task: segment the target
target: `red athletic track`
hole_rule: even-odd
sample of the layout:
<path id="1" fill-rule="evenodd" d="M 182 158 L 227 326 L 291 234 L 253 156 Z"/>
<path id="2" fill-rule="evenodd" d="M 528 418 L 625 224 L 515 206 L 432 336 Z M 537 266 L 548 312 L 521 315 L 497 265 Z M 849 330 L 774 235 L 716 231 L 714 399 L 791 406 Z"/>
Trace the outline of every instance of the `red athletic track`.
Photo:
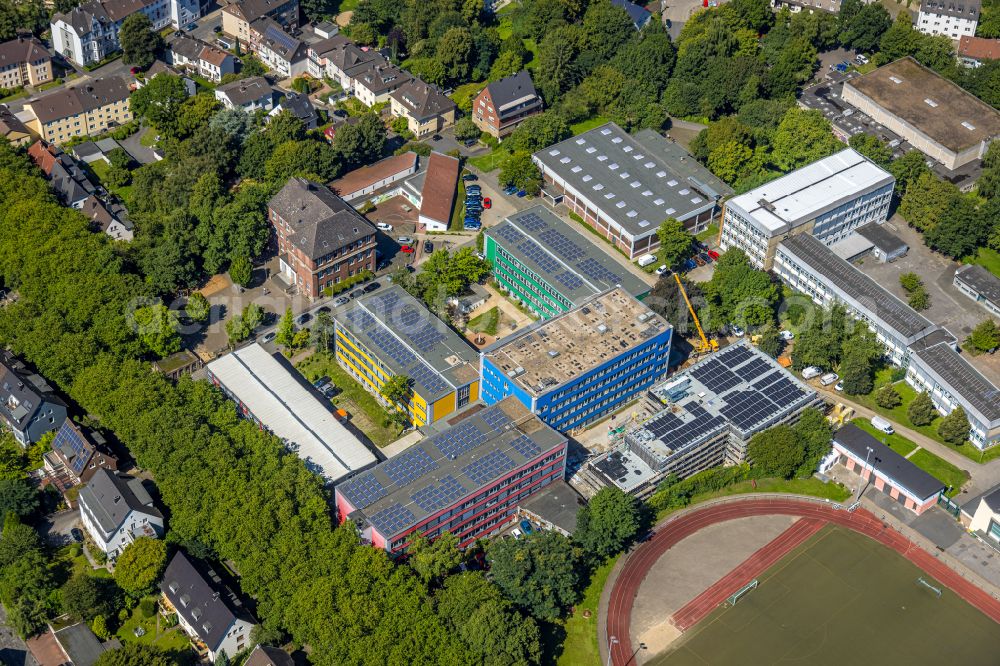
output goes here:
<path id="1" fill-rule="evenodd" d="M 838 525 L 865 535 L 898 552 L 996 622 L 1000 623 L 1000 602 L 900 534 L 884 524 L 868 511 L 859 508 L 853 513 L 818 502 L 783 497 L 736 500 L 709 506 L 683 514 L 659 528 L 653 537 L 629 556 L 615 582 L 608 601 L 607 636 L 615 636 L 619 642 L 611 646 L 613 663 L 617 666 L 626 666 L 632 661 L 634 654 L 630 636 L 632 606 L 644 579 L 655 562 L 668 550 L 682 540 L 707 526 L 734 519 L 760 515 L 792 515 Z"/>
<path id="2" fill-rule="evenodd" d="M 686 631 L 702 620 L 737 590 L 759 576 L 818 531 L 825 525 L 825 521 L 807 518 L 798 520 L 774 539 L 757 551 L 731 571 L 684 606 L 672 616 L 672 622 L 681 632 Z"/>

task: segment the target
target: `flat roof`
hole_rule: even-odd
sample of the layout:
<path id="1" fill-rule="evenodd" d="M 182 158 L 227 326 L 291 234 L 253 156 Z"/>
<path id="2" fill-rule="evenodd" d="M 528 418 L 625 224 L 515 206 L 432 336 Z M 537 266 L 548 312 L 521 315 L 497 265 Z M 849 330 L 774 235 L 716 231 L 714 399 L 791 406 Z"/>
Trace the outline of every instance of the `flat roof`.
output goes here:
<path id="1" fill-rule="evenodd" d="M 923 66 L 909 55 L 862 76 L 846 81 L 845 86 L 851 87 L 887 111 L 953 152 L 959 152 L 1000 135 L 1000 112 L 955 84 Z"/>
<path id="2" fill-rule="evenodd" d="M 985 268 L 983 266 L 975 264 L 971 264 L 962 267 L 957 270 L 955 274 L 955 278 L 963 282 L 980 294 L 988 301 L 994 304 L 1000 304 L 1000 280 Z"/>
<path id="3" fill-rule="evenodd" d="M 385 179 L 416 169 L 418 161 L 417 153 L 407 152 L 399 155 L 391 156 L 369 165 L 362 166 L 329 183 L 328 187 L 336 194 L 347 200 L 354 198 L 361 191 L 376 184 Z"/>
<path id="4" fill-rule="evenodd" d="M 887 230 L 884 224 L 879 224 L 873 222 L 858 228 L 854 232 L 870 241 L 877 248 L 887 254 L 891 254 L 908 249 L 907 243 L 894 234 Z"/>
<path id="5" fill-rule="evenodd" d="M 947 342 L 942 342 L 912 352 L 919 360 L 940 377 L 950 391 L 985 418 L 987 427 L 1000 420 L 1000 391 Z"/>
<path id="6" fill-rule="evenodd" d="M 631 295 L 640 296 L 649 292 L 651 287 L 613 258 L 605 248 L 598 247 L 574 228 L 556 216 L 546 207 L 539 205 L 511 215 L 497 225 L 485 229 L 484 233 L 493 239 L 515 258 L 537 274 L 554 289 L 576 303 L 615 286 L 621 286 Z"/>
<path id="7" fill-rule="evenodd" d="M 888 291 L 867 275 L 839 257 L 829 248 L 809 233 L 799 233 L 781 241 L 780 247 L 800 260 L 831 284 L 906 338 L 911 338 L 929 329 L 934 329 L 935 325 Z"/>
<path id="8" fill-rule="evenodd" d="M 574 532 L 576 528 L 579 509 L 587 504 L 577 491 L 565 481 L 561 479 L 550 484 L 521 503 L 520 507 L 570 534 Z"/>
<path id="9" fill-rule="evenodd" d="M 576 308 L 549 319 L 539 321 L 519 332 L 514 333 L 486 348 L 482 353 L 512 382 L 532 396 L 541 395 L 615 357 L 623 354 L 671 328 L 668 322 L 621 288 L 617 287 L 585 301 Z"/>
<path id="10" fill-rule="evenodd" d="M 625 436 L 630 450 L 641 449 L 663 469 L 672 457 L 687 450 L 728 429 L 733 429 L 743 440 L 813 402 L 818 394 L 768 356 L 744 340 L 706 358 L 654 388 L 650 392 L 665 405 L 665 409 Z"/>
<path id="11" fill-rule="evenodd" d="M 893 176 L 854 150 L 849 148 L 810 164 L 731 199 L 727 205 L 745 211 L 762 230 L 774 236 L 784 233 L 801 224 L 805 223 L 851 199 L 894 182 Z"/>
<path id="12" fill-rule="evenodd" d="M 346 499 L 388 541 L 444 508 L 458 503 L 493 483 L 498 478 L 564 445 L 566 438 L 533 415 L 516 397 L 511 396 L 494 405 L 471 414 L 452 427 L 421 441 L 394 457 L 336 487 L 336 493 Z"/>
<path id="13" fill-rule="evenodd" d="M 207 370 L 269 430 L 287 443 L 308 466 L 332 483 L 377 462 L 374 454 L 336 419 L 329 408 L 303 386 L 305 380 L 285 366 L 258 344 L 254 343 L 208 363 Z"/>
<path id="14" fill-rule="evenodd" d="M 726 194 L 705 184 L 714 177 L 691 156 L 684 158 L 683 174 L 675 166 L 674 151 L 664 147 L 670 142 L 654 132 L 641 132 L 633 137 L 614 123 L 608 123 L 536 152 L 533 159 L 592 202 L 604 215 L 634 237 L 644 237 L 655 234 L 658 227 L 666 218 L 673 217 L 683 221 L 715 206 L 715 198 Z M 690 175 L 692 170 L 704 176 L 700 180 Z"/>
<path id="15" fill-rule="evenodd" d="M 852 453 L 855 458 L 862 460 L 867 459 L 870 466 L 899 484 L 903 488 L 915 496 L 924 499 L 932 496 L 945 489 L 945 484 L 897 453 L 867 432 L 853 424 L 848 424 L 835 431 L 834 442 Z"/>
<path id="16" fill-rule="evenodd" d="M 447 395 L 459 387 L 467 385 L 478 378 L 478 355 L 468 342 L 432 313 L 419 301 L 397 284 L 361 297 L 334 313 L 337 325 L 343 327 L 382 362 L 387 366 L 393 375 L 405 375 L 414 381 L 414 390 L 430 403 Z"/>

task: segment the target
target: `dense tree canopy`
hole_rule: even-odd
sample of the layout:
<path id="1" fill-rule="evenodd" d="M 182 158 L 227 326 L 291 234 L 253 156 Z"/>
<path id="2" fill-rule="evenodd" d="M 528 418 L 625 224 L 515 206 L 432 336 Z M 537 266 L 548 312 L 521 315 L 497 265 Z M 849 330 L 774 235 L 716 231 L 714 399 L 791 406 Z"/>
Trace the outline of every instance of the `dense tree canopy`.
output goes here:
<path id="1" fill-rule="evenodd" d="M 637 499 L 615 487 L 604 487 L 578 512 L 577 528 L 573 535 L 574 541 L 578 543 L 586 554 L 599 560 L 618 553 L 625 549 L 638 534 L 642 524 L 639 505 Z"/>
<path id="2" fill-rule="evenodd" d="M 577 578 L 576 563 L 577 555 L 571 542 L 556 531 L 534 532 L 522 538 L 497 541 L 490 544 L 488 552 L 492 578 L 511 600 L 537 619 L 554 620 L 575 599 Z"/>

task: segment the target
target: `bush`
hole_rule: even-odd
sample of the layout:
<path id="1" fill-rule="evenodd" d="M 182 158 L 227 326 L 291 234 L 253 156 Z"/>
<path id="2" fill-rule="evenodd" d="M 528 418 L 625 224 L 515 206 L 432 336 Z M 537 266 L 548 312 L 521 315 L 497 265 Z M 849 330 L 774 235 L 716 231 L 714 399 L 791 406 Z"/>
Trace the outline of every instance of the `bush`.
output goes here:
<path id="1" fill-rule="evenodd" d="M 900 275 L 899 280 L 901 287 L 908 293 L 912 293 L 923 286 L 922 279 L 915 273 L 910 272 Z"/>
<path id="2" fill-rule="evenodd" d="M 752 476 L 749 465 L 745 463 L 740 465 L 728 467 L 716 467 L 705 470 L 680 481 L 677 476 L 672 474 L 659 484 L 657 491 L 649 500 L 650 506 L 657 511 L 672 508 L 678 508 L 688 505 L 694 495 L 720 490 L 739 482 L 747 480 Z"/>
<path id="3" fill-rule="evenodd" d="M 897 389 L 892 384 L 888 384 L 879 389 L 876 393 L 875 398 L 877 404 L 886 409 L 891 409 L 897 407 L 902 403 L 902 399 Z"/>
<path id="4" fill-rule="evenodd" d="M 930 296 L 922 286 L 911 292 L 907 303 L 915 310 L 919 311 L 924 310 L 930 307 Z"/>
<path id="5" fill-rule="evenodd" d="M 149 597 L 147 597 L 142 599 L 139 605 L 140 613 L 144 619 L 153 617 L 156 611 L 156 599 Z"/>
<path id="6" fill-rule="evenodd" d="M 341 293 L 359 283 L 374 277 L 374 273 L 370 271 L 365 270 L 335 285 L 326 287 L 323 291 L 323 294 L 328 297 Z"/>

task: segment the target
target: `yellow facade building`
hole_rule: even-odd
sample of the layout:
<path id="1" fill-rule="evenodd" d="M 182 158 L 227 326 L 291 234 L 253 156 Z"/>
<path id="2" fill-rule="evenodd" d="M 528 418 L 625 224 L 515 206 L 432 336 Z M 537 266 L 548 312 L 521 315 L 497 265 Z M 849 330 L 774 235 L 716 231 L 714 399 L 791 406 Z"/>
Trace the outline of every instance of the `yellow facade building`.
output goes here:
<path id="1" fill-rule="evenodd" d="M 28 85 L 36 86 L 53 80 L 52 58 L 50 53 L 41 41 L 31 36 L 18 36 L 17 38 L 0 44 L 0 88 L 13 89 Z"/>
<path id="2" fill-rule="evenodd" d="M 338 363 L 386 406 L 405 410 L 415 427 L 433 423 L 479 399 L 478 353 L 459 335 L 433 314 L 420 302 L 400 287 L 394 285 L 385 290 L 361 297 L 335 314 L 335 352 Z M 406 404 L 391 404 L 382 393 L 382 386 L 394 376 L 404 376 L 410 379 L 411 394 Z"/>
<path id="3" fill-rule="evenodd" d="M 75 137 L 97 135 L 117 126 L 125 124 L 132 120 L 129 102 L 129 89 L 120 77 L 97 78 L 75 87 L 68 87 L 26 102 L 23 106 L 35 116 L 26 121 L 27 126 L 48 143 L 61 144 Z"/>

